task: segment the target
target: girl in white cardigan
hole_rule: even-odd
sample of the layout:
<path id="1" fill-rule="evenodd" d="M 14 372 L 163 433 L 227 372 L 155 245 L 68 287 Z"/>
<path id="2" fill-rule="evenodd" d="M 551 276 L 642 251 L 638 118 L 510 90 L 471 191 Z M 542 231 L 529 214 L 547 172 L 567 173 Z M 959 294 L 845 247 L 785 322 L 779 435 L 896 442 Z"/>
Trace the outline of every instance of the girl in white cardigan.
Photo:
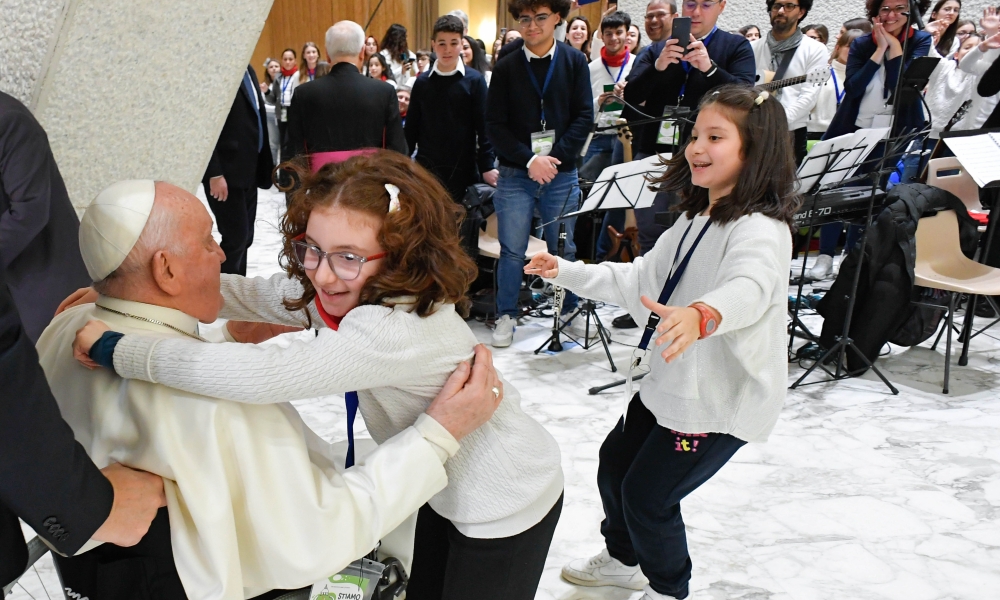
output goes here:
<path id="1" fill-rule="evenodd" d="M 315 339 L 296 342 L 286 347 L 231 343 L 215 344 L 132 335 L 122 337 L 112 351 L 115 370 L 123 377 L 151 381 L 208 396 L 248 403 L 274 403 L 348 392 L 349 422 L 351 398 L 354 391 L 370 434 L 379 444 L 414 423 L 460 362 L 469 360 L 477 341 L 460 314 L 468 303 L 465 293 L 476 274 L 476 266 L 460 246 L 457 224 L 460 210 L 434 176 L 402 155 L 387 150 L 301 174 L 302 186 L 294 192 L 288 212 L 282 221 L 284 273 L 265 279 L 222 276 L 223 318 L 320 328 Z M 409 599 L 533 599 L 562 504 L 563 481 L 559 449 L 553 437 L 536 421 L 522 411 L 518 392 L 504 381 L 504 397 L 492 419 L 464 439 L 456 454 L 445 463 L 449 485 L 419 511 Z"/>
<path id="2" fill-rule="evenodd" d="M 787 366 L 784 342 L 792 217 L 799 203 L 794 190 L 795 170 L 786 117 L 781 104 L 765 92 L 739 86 L 725 86 L 705 97 L 686 148 L 669 161 L 659 189 L 680 193 L 682 216 L 649 253 L 632 263 L 586 264 L 561 260 L 546 254 L 536 255 L 525 269 L 584 296 L 624 306 L 638 323 L 647 323 L 643 338 L 656 352 L 647 359 L 651 372 L 600 449 L 598 481 L 606 517 L 601 527 L 607 547 L 595 557 L 573 561 L 563 568 L 563 578 L 583 586 L 613 585 L 646 591 L 643 600 L 687 597 L 691 568 L 679 502 L 716 473 L 745 442 L 764 442 L 773 428 L 785 398 Z"/>

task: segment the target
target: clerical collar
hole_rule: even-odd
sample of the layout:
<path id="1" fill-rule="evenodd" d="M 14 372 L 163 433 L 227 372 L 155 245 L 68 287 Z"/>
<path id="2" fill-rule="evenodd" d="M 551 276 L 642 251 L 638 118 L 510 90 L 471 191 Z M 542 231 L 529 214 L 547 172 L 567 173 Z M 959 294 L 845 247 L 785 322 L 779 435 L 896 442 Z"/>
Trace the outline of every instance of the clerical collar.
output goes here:
<path id="1" fill-rule="evenodd" d="M 154 305 L 119 299 L 101 295 L 96 302 L 97 306 L 107 311 L 137 321 L 142 322 L 178 332 L 190 337 L 201 339 L 199 335 L 199 320 L 178 310 Z"/>
<path id="2" fill-rule="evenodd" d="M 545 58 L 554 56 L 557 44 L 556 40 L 553 39 L 553 42 L 549 51 L 544 54 L 540 56 L 535 54 L 530 50 L 528 48 L 526 44 L 523 46 L 523 50 L 528 60 Z"/>
<path id="3" fill-rule="evenodd" d="M 453 75 L 457 72 L 464 76 L 465 74 L 465 70 L 464 61 L 459 57 L 456 68 L 452 71 L 446 72 L 441 71 L 438 67 L 439 67 L 440 61 L 435 61 L 431 75 L 436 74 L 442 76 L 449 76 Z"/>

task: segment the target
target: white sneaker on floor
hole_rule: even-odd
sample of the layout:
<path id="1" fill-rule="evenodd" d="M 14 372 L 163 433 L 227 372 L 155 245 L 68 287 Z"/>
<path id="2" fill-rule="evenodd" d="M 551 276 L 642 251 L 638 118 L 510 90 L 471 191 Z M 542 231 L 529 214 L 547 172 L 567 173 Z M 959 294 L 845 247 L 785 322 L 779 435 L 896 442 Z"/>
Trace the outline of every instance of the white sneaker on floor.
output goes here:
<path id="1" fill-rule="evenodd" d="M 644 594 L 639 600 L 676 600 L 675 597 L 664 594 L 661 594 L 652 589 L 649 585 L 646 585 L 644 589 Z"/>
<path id="2" fill-rule="evenodd" d="M 807 277 L 815 281 L 825 280 L 832 273 L 833 257 L 821 254 L 817 259 L 815 264 L 807 273 Z"/>
<path id="3" fill-rule="evenodd" d="M 494 330 L 492 336 L 492 346 L 499 348 L 509 347 L 512 342 L 516 323 L 515 319 L 508 315 L 503 315 L 496 321 Z"/>
<path id="4" fill-rule="evenodd" d="M 572 320 L 570 324 L 563 330 L 581 341 L 594 340 L 598 338 L 598 325 L 596 320 L 590 320 L 589 325 L 589 332 L 588 327 L 587 318 L 582 313 Z"/>
<path id="5" fill-rule="evenodd" d="M 585 586 L 615 586 L 633 590 L 643 590 L 648 583 L 639 566 L 627 566 L 610 556 L 608 550 L 604 549 L 596 556 L 586 559 L 577 559 L 564 566 L 561 572 L 562 577 L 567 581 L 574 584 Z"/>

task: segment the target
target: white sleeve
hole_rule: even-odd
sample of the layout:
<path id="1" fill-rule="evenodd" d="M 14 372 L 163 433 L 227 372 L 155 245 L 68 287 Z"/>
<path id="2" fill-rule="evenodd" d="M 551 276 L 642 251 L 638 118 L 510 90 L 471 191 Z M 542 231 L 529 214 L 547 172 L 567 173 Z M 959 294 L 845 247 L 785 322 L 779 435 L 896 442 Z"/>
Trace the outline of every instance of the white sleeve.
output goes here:
<path id="1" fill-rule="evenodd" d="M 795 103 L 787 108 L 786 114 L 789 124 L 806 118 L 817 102 L 821 88 L 821 86 L 811 84 L 800 87 Z M 811 49 L 811 53 L 804 65 L 805 73 L 809 74 L 824 69 L 827 65 L 828 56 L 822 48 Z"/>
<path id="2" fill-rule="evenodd" d="M 278 403 L 362 389 L 395 385 L 411 379 L 420 365 L 419 346 L 411 337 L 415 334 L 404 321 L 406 315 L 383 306 L 362 306 L 353 310 L 337 331 L 322 328 L 314 340 L 297 340 L 288 346 L 223 343 L 209 344 L 194 340 L 140 335 L 127 335 L 121 338 L 114 351 L 115 370 L 122 377 L 153 382 L 200 395 L 252 404 Z"/>
<path id="3" fill-rule="evenodd" d="M 285 274 L 279 273 L 267 278 L 260 277 L 248 278 L 237 275 L 223 274 L 221 278 L 221 292 L 225 303 L 219 316 L 226 319 L 279 324 L 285 325 L 307 327 L 309 324 L 304 311 L 292 312 L 285 308 L 283 301 L 287 299 L 296 299 L 302 296 L 303 288 L 297 280 L 288 278 Z M 310 307 L 312 327 L 323 327 L 324 323 L 314 308 Z"/>
<path id="4" fill-rule="evenodd" d="M 790 265 L 791 245 L 791 233 L 787 226 L 767 217 L 754 216 L 735 227 L 730 236 L 712 290 L 693 302 L 703 303 L 717 310 L 722 317 L 717 334 L 744 328 L 756 323 L 770 306 L 774 289 L 787 280 Z"/>

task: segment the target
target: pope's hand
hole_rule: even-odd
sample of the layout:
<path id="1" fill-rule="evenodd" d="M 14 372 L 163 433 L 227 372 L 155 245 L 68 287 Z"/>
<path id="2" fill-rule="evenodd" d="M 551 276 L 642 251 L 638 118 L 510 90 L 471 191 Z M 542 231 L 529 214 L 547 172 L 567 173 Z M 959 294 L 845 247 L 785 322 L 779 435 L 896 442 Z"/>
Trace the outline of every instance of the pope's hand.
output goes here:
<path id="1" fill-rule="evenodd" d="M 282 334 L 286 333 L 302 331 L 302 327 L 289 326 L 267 323 L 240 321 L 227 321 L 226 327 L 230 334 L 237 342 L 244 343 L 257 344 Z"/>
<path id="2" fill-rule="evenodd" d="M 492 355 L 484 345 L 480 344 L 475 347 L 474 367 L 463 361 L 449 378 L 442 389 L 425 412 L 448 430 L 456 440 L 460 440 L 490 419 L 503 398 L 503 385 L 492 363 Z"/>
<path id="3" fill-rule="evenodd" d="M 545 252 L 540 252 L 534 256 L 528 264 L 523 268 L 526 274 L 536 275 L 545 278 L 555 278 L 558 274 L 558 262 L 556 258 Z"/>
<path id="4" fill-rule="evenodd" d="M 98 293 L 90 286 L 85 288 L 81 288 L 74 292 L 59 304 L 55 313 L 56 316 L 68 309 L 82 304 L 95 303 L 98 297 Z"/>
<path id="5" fill-rule="evenodd" d="M 84 327 L 77 331 L 76 337 L 73 344 L 73 355 L 76 360 L 89 369 L 94 369 L 100 366 L 89 357 L 89 353 L 92 347 L 101 337 L 107 331 L 111 330 L 105 323 L 95 320 L 91 320 Z"/>

